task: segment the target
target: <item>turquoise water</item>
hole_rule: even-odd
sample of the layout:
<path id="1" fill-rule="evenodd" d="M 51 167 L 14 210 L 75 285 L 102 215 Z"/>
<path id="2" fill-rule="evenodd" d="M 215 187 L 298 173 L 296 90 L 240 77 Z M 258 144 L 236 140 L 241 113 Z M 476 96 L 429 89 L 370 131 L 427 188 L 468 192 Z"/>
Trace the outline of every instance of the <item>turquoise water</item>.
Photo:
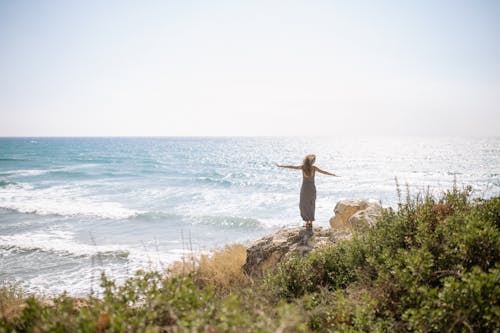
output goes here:
<path id="1" fill-rule="evenodd" d="M 160 269 L 189 252 L 201 253 L 228 243 L 249 242 L 280 227 L 302 225 L 298 209 L 301 175 L 296 170 L 277 169 L 274 164 L 299 164 L 306 153 L 316 153 L 318 166 L 342 176 L 338 178 L 318 175 L 316 181 L 318 193 L 316 224 L 327 226 L 336 202 L 345 198 L 376 200 L 387 206 L 395 206 L 397 202 L 395 178 L 403 185 L 408 184 L 412 191 L 429 189 L 436 194 L 451 187 L 455 178 L 459 184 L 473 185 L 475 195 L 487 197 L 500 194 L 500 138 L 189 138 L 0 138 L 0 279 L 17 281 L 29 290 L 56 293 L 66 290 L 73 294 L 85 294 L 96 289 L 101 270 L 120 281 L 138 269 Z"/>

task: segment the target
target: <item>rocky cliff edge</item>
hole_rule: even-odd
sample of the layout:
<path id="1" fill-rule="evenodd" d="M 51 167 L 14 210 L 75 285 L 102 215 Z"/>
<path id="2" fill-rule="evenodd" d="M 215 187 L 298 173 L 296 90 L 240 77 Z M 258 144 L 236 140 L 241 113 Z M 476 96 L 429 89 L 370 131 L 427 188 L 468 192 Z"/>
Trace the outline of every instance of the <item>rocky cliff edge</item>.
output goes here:
<path id="1" fill-rule="evenodd" d="M 359 229 L 372 227 L 381 215 L 383 210 L 379 204 L 361 200 L 342 200 L 335 205 L 334 212 L 335 215 L 330 219 L 330 228 L 316 227 L 312 229 L 307 229 L 303 227 L 299 227 L 283 228 L 272 234 L 257 240 L 247 249 L 247 258 L 245 263 L 242 268 L 245 273 L 252 277 L 260 277 L 267 272 L 273 269 L 280 262 L 293 255 L 306 255 L 310 252 L 324 245 L 334 244 L 339 241 L 352 238 L 352 233 Z"/>

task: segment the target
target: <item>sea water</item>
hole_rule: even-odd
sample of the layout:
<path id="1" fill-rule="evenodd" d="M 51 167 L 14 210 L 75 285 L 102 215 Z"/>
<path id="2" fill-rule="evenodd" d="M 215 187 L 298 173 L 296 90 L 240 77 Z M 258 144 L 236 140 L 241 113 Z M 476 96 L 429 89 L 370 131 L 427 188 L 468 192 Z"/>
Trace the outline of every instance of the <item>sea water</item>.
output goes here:
<path id="1" fill-rule="evenodd" d="M 456 180 L 458 186 L 471 185 L 476 196 L 491 197 L 500 193 L 500 138 L 393 138 L 0 138 L 0 280 L 15 281 L 28 291 L 56 294 L 65 290 L 74 295 L 84 295 L 97 290 L 101 271 L 120 282 L 139 269 L 165 269 L 171 263 L 190 253 L 202 253 L 232 243 L 248 243 L 281 227 L 302 225 L 298 205 L 302 177 L 300 171 L 276 168 L 275 164 L 300 165 L 305 154 L 317 154 L 317 166 L 340 176 L 334 177 L 317 174 L 316 225 L 327 226 L 335 205 L 339 200 L 347 198 L 373 200 L 394 208 L 398 201 L 396 178 L 404 191 L 430 191 L 437 194 L 451 188 Z"/>

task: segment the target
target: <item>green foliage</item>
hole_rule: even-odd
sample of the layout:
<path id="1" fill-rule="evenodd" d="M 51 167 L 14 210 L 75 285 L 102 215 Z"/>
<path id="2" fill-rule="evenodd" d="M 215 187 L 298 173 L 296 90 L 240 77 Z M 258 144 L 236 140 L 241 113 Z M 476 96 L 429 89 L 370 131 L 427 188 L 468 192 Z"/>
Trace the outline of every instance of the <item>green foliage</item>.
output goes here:
<path id="1" fill-rule="evenodd" d="M 377 301 L 365 290 L 359 290 L 355 289 L 350 291 L 340 290 L 332 291 L 323 289 L 318 292 L 307 294 L 298 301 L 307 317 L 308 331 L 327 332 L 333 331 L 336 332 L 384 332 L 393 331 L 394 326 L 393 323 L 377 316 Z"/>
<path id="2" fill-rule="evenodd" d="M 295 256 L 277 267 L 276 273 L 267 277 L 265 281 L 266 287 L 274 293 L 276 297 L 289 299 L 296 298 L 308 293 L 316 291 L 324 287 L 331 289 L 344 288 L 358 278 L 356 272 L 358 268 L 365 260 L 365 254 L 363 249 L 356 240 L 339 243 L 336 247 L 329 246 L 320 249 L 311 255 L 304 257 Z"/>
<path id="3" fill-rule="evenodd" d="M 411 328 L 418 332 L 450 332 L 454 331 L 491 332 L 499 330 L 500 316 L 500 264 L 486 273 L 478 267 L 473 268 L 471 272 L 465 273 L 458 277 L 448 277 L 444 279 L 442 288 L 422 289 L 423 299 L 419 307 L 408 309 L 403 317 L 407 319 Z"/>
<path id="4" fill-rule="evenodd" d="M 494 224 L 498 228 L 500 228 L 500 196 L 487 200 L 481 199 L 477 200 L 478 204 L 475 210 L 478 219 L 486 222 Z"/>
<path id="5" fill-rule="evenodd" d="M 298 318 L 296 307 L 285 304 L 278 307 L 272 307 L 249 290 L 227 294 L 223 299 L 216 296 L 211 287 L 201 288 L 196 286 L 193 276 L 178 276 L 166 277 L 159 273 L 139 271 L 136 276 L 127 280 L 123 285 L 119 285 L 103 276 L 102 281 L 104 293 L 102 298 L 88 298 L 81 302 L 77 299 L 63 295 L 49 301 L 41 301 L 31 297 L 26 299 L 24 309 L 20 315 L 11 322 L 0 321 L 0 332 L 173 332 L 271 332 L 280 327 L 285 327 L 294 331 L 303 331 L 300 327 L 305 325 Z"/>
<path id="6" fill-rule="evenodd" d="M 357 284 L 370 291 L 370 298 L 360 303 L 346 301 L 350 306 L 339 307 L 339 298 L 327 307 L 321 302 L 309 307 L 312 314 L 310 328 L 333 327 L 340 331 L 375 331 L 377 327 L 394 331 L 418 331 L 467 330 L 468 326 L 486 332 L 498 330 L 498 307 L 490 305 L 497 303 L 500 291 L 493 282 L 498 274 L 497 266 L 500 256 L 500 197 L 484 200 L 471 200 L 471 189 L 467 187 L 460 191 L 456 186 L 437 199 L 428 193 L 411 197 L 408 193 L 405 203 L 400 203 L 397 211 L 386 209 L 375 227 L 364 233 L 357 234 L 355 239 L 315 252 L 304 258 L 295 257 L 279 266 L 275 273 L 265 279 L 265 285 L 275 299 L 291 301 L 317 294 L 319 290 L 345 290 Z M 342 317 L 331 320 L 331 313 L 322 309 L 335 308 L 336 313 L 344 313 L 348 308 L 349 321 Z M 436 326 L 445 319 L 451 321 L 450 326 Z M 355 313 L 364 314 L 363 319 L 352 319 Z M 484 313 L 489 319 L 481 317 L 478 313 Z M 370 329 L 365 326 L 355 323 L 367 323 Z M 462 290 L 461 297 L 455 294 Z M 437 296 L 441 303 L 434 302 Z M 476 304 L 468 309 L 468 304 Z"/>
<path id="7" fill-rule="evenodd" d="M 204 317 L 199 318 L 201 313 L 210 316 L 213 310 L 210 306 L 213 295 L 210 289 L 198 290 L 190 277 L 174 277 L 167 279 L 156 272 L 138 272 L 135 278 L 129 279 L 121 286 L 117 286 L 112 282 L 103 277 L 104 301 L 101 307 L 101 313 L 109 314 L 110 320 L 109 326 L 113 327 L 113 331 L 119 332 L 142 331 L 150 331 L 157 327 L 179 326 L 189 328 L 197 325 L 199 320 L 203 321 Z"/>

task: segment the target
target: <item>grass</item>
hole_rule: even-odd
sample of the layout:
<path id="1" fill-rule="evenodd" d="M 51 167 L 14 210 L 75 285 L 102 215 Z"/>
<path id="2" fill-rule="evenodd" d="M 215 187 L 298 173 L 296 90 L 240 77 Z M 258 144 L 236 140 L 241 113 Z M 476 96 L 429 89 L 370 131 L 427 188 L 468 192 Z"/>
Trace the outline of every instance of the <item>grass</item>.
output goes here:
<path id="1" fill-rule="evenodd" d="M 186 260 L 173 263 L 169 268 L 169 272 L 174 275 L 192 275 L 196 284 L 202 288 L 211 286 L 217 294 L 224 295 L 229 293 L 233 290 L 241 289 L 248 286 L 250 282 L 249 278 L 244 274 L 241 268 L 246 260 L 246 247 L 240 244 L 227 245 L 220 249 L 216 250 L 209 254 L 204 254 L 197 257 L 190 257 Z"/>
<path id="2" fill-rule="evenodd" d="M 0 322 L 5 321 L 9 322 L 20 315 L 23 310 L 25 306 L 25 299 L 26 297 L 23 291 L 17 284 L 5 282 L 0 288 Z"/>

